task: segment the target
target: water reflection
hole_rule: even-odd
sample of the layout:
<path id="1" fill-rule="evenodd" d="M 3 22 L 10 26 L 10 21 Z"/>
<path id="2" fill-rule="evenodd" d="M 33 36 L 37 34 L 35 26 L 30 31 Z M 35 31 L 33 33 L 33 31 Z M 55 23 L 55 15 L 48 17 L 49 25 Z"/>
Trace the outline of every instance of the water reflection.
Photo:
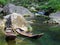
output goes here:
<path id="1" fill-rule="evenodd" d="M 9 39 L 9 37 L 6 37 L 5 39 L 8 45 L 16 45 L 16 40 L 14 39 Z"/>
<path id="2" fill-rule="evenodd" d="M 60 40 L 59 39 L 60 39 L 60 31 L 59 30 L 60 30 L 60 26 L 59 25 L 54 25 L 54 24 L 42 24 L 42 23 L 39 23 L 38 25 L 36 24 L 31 25 L 33 27 L 33 32 L 34 34 L 38 34 L 42 32 L 44 32 L 45 33 L 44 36 L 36 40 L 36 39 L 34 40 L 34 39 L 32 39 L 22 36 L 21 35 L 17 36 L 18 39 L 17 40 L 9 40 L 9 41 L 6 41 L 8 45 L 60 45 Z M 40 25 L 41 24 L 41 25 Z M 59 41 L 58 40 L 59 40 Z"/>

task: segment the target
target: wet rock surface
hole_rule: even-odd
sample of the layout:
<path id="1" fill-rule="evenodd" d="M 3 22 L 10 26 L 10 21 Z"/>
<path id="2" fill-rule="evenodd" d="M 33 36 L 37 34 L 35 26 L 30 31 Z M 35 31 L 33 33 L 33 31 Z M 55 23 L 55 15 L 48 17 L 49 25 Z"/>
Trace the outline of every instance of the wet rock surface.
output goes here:
<path id="1" fill-rule="evenodd" d="M 13 4 L 8 4 L 4 6 L 3 11 L 4 13 L 8 14 L 17 13 L 23 15 L 21 16 L 28 15 L 32 17 L 35 15 L 32 13 L 26 8 L 22 6 L 16 6 Z"/>
<path id="2" fill-rule="evenodd" d="M 0 7 L 0 12 L 2 12 L 3 8 Z"/>
<path id="3" fill-rule="evenodd" d="M 53 20 L 52 21 L 60 24 L 60 11 L 59 11 L 55 13 L 53 13 L 48 17 L 52 18 L 49 20 Z"/>
<path id="4" fill-rule="evenodd" d="M 7 21 L 6 26 L 10 27 L 9 26 L 9 25 L 12 26 L 13 29 L 20 28 L 25 31 L 28 31 L 28 26 L 30 28 L 31 27 L 28 23 L 26 19 L 20 14 L 15 13 L 11 13 L 13 14 L 10 14 L 4 17 Z M 11 23 L 9 23 L 10 20 Z M 9 20 L 8 21 L 8 19 L 9 19 Z"/>

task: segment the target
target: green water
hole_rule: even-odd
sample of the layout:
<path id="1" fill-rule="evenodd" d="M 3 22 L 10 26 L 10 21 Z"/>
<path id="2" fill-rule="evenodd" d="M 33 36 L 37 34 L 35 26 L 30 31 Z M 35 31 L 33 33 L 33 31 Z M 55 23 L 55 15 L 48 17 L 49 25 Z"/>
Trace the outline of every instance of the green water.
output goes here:
<path id="1" fill-rule="evenodd" d="M 32 28 L 33 26 L 33 31 L 31 31 L 35 34 L 38 34 L 43 32 L 44 34 L 45 35 L 38 39 L 32 39 L 19 35 L 21 36 L 17 36 L 17 39 L 12 41 L 10 41 L 7 43 L 5 39 L 5 35 L 4 37 L 0 31 L 0 45 L 60 45 L 60 32 L 59 34 L 60 30 L 60 26 L 58 25 L 56 25 L 52 24 L 54 25 L 49 24 L 45 24 L 41 23 L 46 19 L 38 17 L 34 19 L 36 20 L 35 24 L 31 24 Z"/>

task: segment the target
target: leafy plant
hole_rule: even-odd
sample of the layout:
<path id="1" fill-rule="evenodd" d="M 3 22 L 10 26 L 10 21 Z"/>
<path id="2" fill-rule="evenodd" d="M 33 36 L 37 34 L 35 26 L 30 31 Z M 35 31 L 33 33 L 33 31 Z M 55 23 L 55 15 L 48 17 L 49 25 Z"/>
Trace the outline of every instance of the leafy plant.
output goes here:
<path id="1" fill-rule="evenodd" d="M 7 2 L 7 0 L 0 0 L 0 4 L 3 5 L 5 5 Z"/>

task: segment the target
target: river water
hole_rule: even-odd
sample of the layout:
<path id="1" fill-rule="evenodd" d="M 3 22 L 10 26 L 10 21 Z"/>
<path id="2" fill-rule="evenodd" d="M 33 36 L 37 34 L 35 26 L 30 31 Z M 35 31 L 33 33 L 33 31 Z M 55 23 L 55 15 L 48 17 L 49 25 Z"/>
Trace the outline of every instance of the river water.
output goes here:
<path id="1" fill-rule="evenodd" d="M 17 36 L 16 40 L 9 41 L 8 43 L 6 42 L 5 37 L 4 35 L 3 37 L 1 31 L 0 34 L 0 45 L 60 45 L 60 25 L 50 24 L 44 24 L 41 22 L 45 21 L 45 18 L 41 17 L 37 17 L 33 20 L 36 20 L 36 22 L 30 25 L 33 27 L 33 31 L 31 31 L 35 34 L 38 34 L 43 32 L 44 34 L 41 38 L 37 39 L 32 39 L 19 35 Z"/>

